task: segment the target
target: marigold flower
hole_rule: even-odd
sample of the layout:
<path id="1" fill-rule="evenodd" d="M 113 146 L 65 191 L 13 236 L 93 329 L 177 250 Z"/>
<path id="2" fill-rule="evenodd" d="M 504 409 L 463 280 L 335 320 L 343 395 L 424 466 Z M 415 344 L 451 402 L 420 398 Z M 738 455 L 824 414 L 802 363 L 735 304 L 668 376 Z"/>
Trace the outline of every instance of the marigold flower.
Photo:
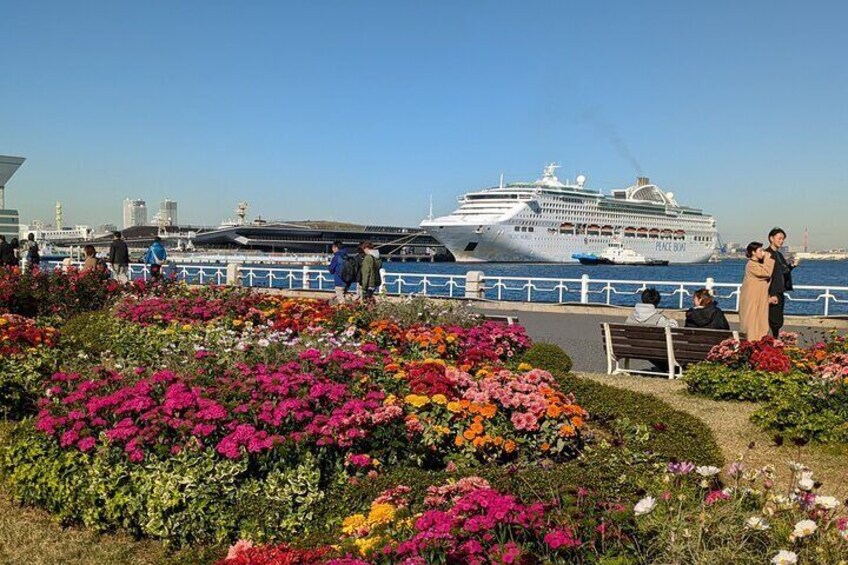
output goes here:
<path id="1" fill-rule="evenodd" d="M 503 445 L 505 453 L 512 453 L 516 448 L 516 443 L 512 440 L 506 440 Z"/>
<path id="2" fill-rule="evenodd" d="M 439 405 L 443 405 L 447 404 L 447 398 L 445 395 L 441 394 L 436 394 L 431 397 L 431 401 L 436 404 Z"/>
<path id="3" fill-rule="evenodd" d="M 370 525 L 376 525 L 389 523 L 394 518 L 395 512 L 395 508 L 392 504 L 384 503 L 380 503 L 378 504 L 372 504 L 367 520 Z"/>
<path id="4" fill-rule="evenodd" d="M 346 535 L 352 535 L 362 530 L 362 529 L 366 524 L 366 517 L 362 514 L 355 514 L 344 518 L 342 525 L 342 532 Z"/>
<path id="5" fill-rule="evenodd" d="M 462 407 L 460 403 L 456 401 L 452 401 L 447 403 L 447 408 L 450 412 L 455 413 L 461 412 L 462 411 Z"/>

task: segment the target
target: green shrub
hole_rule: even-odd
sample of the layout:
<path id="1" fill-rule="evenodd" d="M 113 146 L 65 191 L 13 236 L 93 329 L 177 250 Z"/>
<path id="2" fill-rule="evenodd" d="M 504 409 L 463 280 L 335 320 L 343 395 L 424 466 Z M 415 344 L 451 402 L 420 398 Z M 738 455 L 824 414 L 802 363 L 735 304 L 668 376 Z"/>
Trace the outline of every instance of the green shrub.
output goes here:
<path id="1" fill-rule="evenodd" d="M 789 373 L 758 371 L 747 369 L 732 369 L 721 363 L 714 363 L 707 362 L 697 364 L 688 368 L 683 377 L 690 392 L 719 400 L 737 400 L 758 402 L 768 400 L 779 394 L 780 390 L 787 386 L 807 379 L 808 376 L 796 371 Z"/>
<path id="2" fill-rule="evenodd" d="M 107 449 L 92 453 L 61 449 L 56 442 L 35 429 L 27 419 L 9 431 L 0 450 L 0 472 L 6 490 L 21 504 L 40 507 L 52 513 L 64 524 L 80 524 L 98 531 L 121 529 L 140 535 L 154 537 L 176 547 L 198 544 L 222 544 L 243 537 L 258 540 L 278 539 L 280 535 L 300 536 L 320 522 L 314 512 L 325 495 L 326 486 L 333 481 L 332 473 L 319 469 L 312 454 L 278 451 L 259 461 L 222 459 L 213 449 L 184 450 L 178 454 L 137 464 L 129 463 L 122 453 Z"/>
<path id="3" fill-rule="evenodd" d="M 810 384 L 785 385 L 767 402 L 750 416 L 753 423 L 768 430 L 774 431 L 793 439 L 812 440 L 824 443 L 848 443 L 848 406 L 843 395 L 833 394 L 841 389 L 844 393 L 845 385 L 835 385 L 829 390 L 821 390 L 830 386 L 821 387 Z"/>
<path id="4" fill-rule="evenodd" d="M 61 357 L 61 351 L 57 348 L 41 347 L 25 354 L 19 354 L 7 357 L 0 357 L 0 414 L 3 418 L 18 419 L 35 412 L 37 400 L 45 393 L 51 375 L 58 369 Z"/>
<path id="5" fill-rule="evenodd" d="M 558 346 L 554 344 L 542 342 L 535 343 L 524 353 L 522 361 L 528 363 L 534 367 L 543 368 L 553 373 L 565 374 L 570 373 L 573 365 L 572 360 L 569 355 Z"/>

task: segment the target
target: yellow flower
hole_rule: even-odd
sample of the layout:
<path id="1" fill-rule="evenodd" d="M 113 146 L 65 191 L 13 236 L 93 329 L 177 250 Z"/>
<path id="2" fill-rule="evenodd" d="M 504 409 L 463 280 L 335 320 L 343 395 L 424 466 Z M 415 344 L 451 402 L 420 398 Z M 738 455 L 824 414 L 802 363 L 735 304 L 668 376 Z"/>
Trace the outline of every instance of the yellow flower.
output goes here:
<path id="1" fill-rule="evenodd" d="M 345 518 L 342 525 L 342 532 L 347 535 L 352 535 L 361 529 L 366 523 L 366 517 L 362 514 L 355 514 Z"/>
<path id="2" fill-rule="evenodd" d="M 394 394 L 390 394 L 384 399 L 383 404 L 387 406 L 394 404 L 397 400 L 395 395 Z"/>
<path id="3" fill-rule="evenodd" d="M 488 371 L 484 369 L 477 370 L 476 377 L 481 378 L 486 377 L 488 374 L 489 376 L 489 371 Z"/>
<path id="4" fill-rule="evenodd" d="M 394 379 L 397 380 L 401 380 L 405 378 L 406 374 L 404 371 L 399 371 L 394 375 Z"/>
<path id="5" fill-rule="evenodd" d="M 380 537 L 376 536 L 372 538 L 364 538 L 355 540 L 355 544 L 359 550 L 361 555 L 365 556 L 373 550 L 377 546 L 380 541 Z"/>
<path id="6" fill-rule="evenodd" d="M 232 324 L 233 326 L 238 327 L 242 325 L 242 320 L 236 319 L 235 318 L 232 322 Z"/>
<path id="7" fill-rule="evenodd" d="M 430 403 L 430 399 L 426 396 L 413 394 L 409 394 L 403 399 L 406 403 L 415 407 L 420 408 Z"/>
<path id="8" fill-rule="evenodd" d="M 432 402 L 438 405 L 445 405 L 447 402 L 447 398 L 442 394 L 436 394 L 431 397 Z"/>
<path id="9" fill-rule="evenodd" d="M 528 371 L 533 369 L 533 367 L 530 363 L 523 362 L 518 365 L 518 370 L 521 371 Z"/>
<path id="10" fill-rule="evenodd" d="M 186 331 L 190 331 L 194 328 L 193 327 L 191 324 L 187 323 L 182 326 L 182 330 Z"/>
<path id="11" fill-rule="evenodd" d="M 451 433 L 451 431 L 449 427 L 437 425 L 433 427 L 434 431 L 442 435 L 446 435 Z"/>
<path id="12" fill-rule="evenodd" d="M 395 508 L 392 504 L 384 503 L 379 504 L 372 504 L 367 520 L 369 525 L 374 525 L 387 524 L 393 520 L 395 513 Z"/>
<path id="13" fill-rule="evenodd" d="M 456 401 L 452 401 L 447 404 L 447 408 L 450 412 L 457 413 L 461 411 L 462 407 L 460 403 Z"/>
<path id="14" fill-rule="evenodd" d="M 3 326 L 7 324 L 8 322 L 8 320 L 6 318 L 0 317 L 0 326 Z"/>

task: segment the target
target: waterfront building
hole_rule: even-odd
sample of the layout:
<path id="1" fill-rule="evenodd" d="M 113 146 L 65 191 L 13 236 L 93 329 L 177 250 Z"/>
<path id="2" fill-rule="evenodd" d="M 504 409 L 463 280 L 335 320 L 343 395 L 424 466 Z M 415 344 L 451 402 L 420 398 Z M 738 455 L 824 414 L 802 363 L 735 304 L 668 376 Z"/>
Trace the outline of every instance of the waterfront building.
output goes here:
<path id="1" fill-rule="evenodd" d="M 174 226 L 178 226 L 177 206 L 177 202 L 169 199 L 165 199 L 160 204 L 160 208 L 158 214 L 159 221 L 155 225 Z"/>
<path id="2" fill-rule="evenodd" d="M 19 225 L 19 212 L 15 209 L 6 209 L 5 194 L 6 184 L 25 160 L 25 158 L 12 156 L 0 155 L 0 234 L 4 235 L 8 241 L 18 237 Z"/>
<path id="3" fill-rule="evenodd" d="M 131 227 L 147 225 L 147 212 L 146 201 L 139 199 L 128 199 L 130 198 L 124 200 L 123 207 L 123 230 Z"/>
<path id="4" fill-rule="evenodd" d="M 586 187 L 586 176 L 578 175 L 574 182 L 561 182 L 555 174 L 556 164 L 545 167 L 543 177 L 533 182 L 517 182 L 467 193 L 459 197 L 459 207 L 448 216 L 423 220 L 420 226 L 449 249 L 458 261 L 551 262 L 576 262 L 578 255 L 599 255 L 615 242 L 645 257 L 677 263 L 706 262 L 715 251 L 718 237 L 714 218 L 698 209 L 679 204 L 673 193 L 664 191 L 644 177 L 639 177 L 635 185 L 606 194 Z"/>

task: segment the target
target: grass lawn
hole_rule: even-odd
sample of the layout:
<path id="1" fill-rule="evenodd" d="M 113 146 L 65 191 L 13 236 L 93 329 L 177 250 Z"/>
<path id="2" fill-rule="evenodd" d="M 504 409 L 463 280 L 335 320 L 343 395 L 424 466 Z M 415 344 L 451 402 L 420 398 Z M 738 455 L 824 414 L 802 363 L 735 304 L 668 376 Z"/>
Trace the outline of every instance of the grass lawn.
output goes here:
<path id="1" fill-rule="evenodd" d="M 732 401 L 717 401 L 687 393 L 685 382 L 652 377 L 585 373 L 580 375 L 605 384 L 656 396 L 675 408 L 689 413 L 703 420 L 712 430 L 727 462 L 731 462 L 743 453 L 748 469 L 769 464 L 775 465 L 781 486 L 787 482 L 791 473 L 785 462 L 792 460 L 799 461 L 812 468 L 815 478 L 823 483 L 822 492 L 844 500 L 848 495 L 848 445 L 821 445 L 809 444 L 800 448 L 788 441 L 781 446 L 774 445 L 773 435 L 757 427 L 748 420 L 757 407 L 755 403 Z M 753 441 L 754 449 L 748 449 Z"/>

